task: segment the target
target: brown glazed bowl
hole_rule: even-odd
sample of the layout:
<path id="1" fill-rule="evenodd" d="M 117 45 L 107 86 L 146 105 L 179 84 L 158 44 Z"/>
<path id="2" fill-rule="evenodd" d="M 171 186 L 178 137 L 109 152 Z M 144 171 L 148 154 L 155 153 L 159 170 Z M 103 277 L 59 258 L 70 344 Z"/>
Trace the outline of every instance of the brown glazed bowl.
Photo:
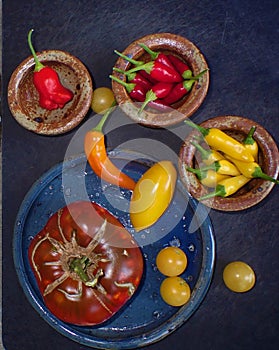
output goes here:
<path id="1" fill-rule="evenodd" d="M 55 135 L 64 133 L 69 131 L 78 125 L 83 119 L 89 110 L 92 98 L 92 79 L 87 69 L 80 60 L 65 51 L 53 50 L 46 50 L 37 54 L 40 62 L 46 66 L 50 66 L 58 73 L 61 83 L 68 88 L 74 93 L 74 98 L 61 109 L 49 110 L 40 107 L 39 102 L 39 95 L 33 83 L 33 77 L 34 61 L 33 56 L 26 58 L 13 72 L 8 85 L 8 102 L 11 113 L 20 125 L 29 130 L 39 134 L 50 135 Z"/>
<path id="2" fill-rule="evenodd" d="M 279 155 L 277 145 L 269 133 L 259 124 L 252 120 L 238 116 L 219 116 L 203 122 L 200 125 L 207 128 L 218 128 L 235 138 L 239 141 L 243 141 L 252 126 L 256 127 L 254 138 L 258 144 L 259 150 L 259 157 L 257 161 L 261 167 L 263 172 L 276 179 L 279 171 Z M 246 185 L 233 195 L 225 198 L 215 196 L 215 197 L 202 201 L 203 204 L 214 209 L 224 211 L 239 211 L 254 206 L 264 199 L 268 195 L 275 184 L 272 182 L 257 178 L 253 178 Z M 182 181 L 188 191 L 194 198 L 198 199 L 209 192 L 207 188 L 201 184 L 196 175 L 186 170 L 184 166 L 198 167 L 198 157 L 195 148 L 191 143 L 196 137 L 202 135 L 197 131 L 191 131 L 189 135 L 184 142 L 181 148 L 179 156 L 179 170 Z"/>
<path id="3" fill-rule="evenodd" d="M 151 127 L 167 127 L 181 122 L 192 115 L 200 106 L 206 97 L 209 85 L 209 70 L 192 86 L 191 91 L 182 99 L 166 110 L 145 109 L 142 113 L 137 113 L 141 103 L 135 103 L 130 97 L 125 87 L 119 83 L 112 80 L 112 88 L 117 102 L 125 113 L 135 122 Z M 136 40 L 129 45 L 122 53 L 127 56 L 136 60 L 147 62 L 151 60 L 149 55 L 144 49 L 139 46 L 140 42 L 144 44 L 154 51 L 160 51 L 167 54 L 172 53 L 188 64 L 194 75 L 196 75 L 202 71 L 208 69 L 207 63 L 203 55 L 195 45 L 187 39 L 178 35 L 167 33 L 158 33 L 145 36 Z M 114 67 L 126 71 L 134 66 L 122 58 L 118 58 Z M 124 75 L 114 71 L 113 74 L 122 80 L 126 79 Z"/>

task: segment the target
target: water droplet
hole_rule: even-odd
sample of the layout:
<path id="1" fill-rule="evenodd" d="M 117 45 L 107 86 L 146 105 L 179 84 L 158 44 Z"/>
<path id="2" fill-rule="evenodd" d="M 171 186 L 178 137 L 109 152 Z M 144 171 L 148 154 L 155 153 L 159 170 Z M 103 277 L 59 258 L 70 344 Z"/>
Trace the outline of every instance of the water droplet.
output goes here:
<path id="1" fill-rule="evenodd" d="M 193 282 L 193 276 L 191 275 L 190 274 L 187 278 L 187 280 L 191 282 L 192 280 Z"/>
<path id="2" fill-rule="evenodd" d="M 153 312 L 153 316 L 155 319 L 159 319 L 161 316 L 161 312 L 156 310 Z"/>
<path id="3" fill-rule="evenodd" d="M 71 194 L 71 188 L 66 188 L 64 192 L 65 196 L 70 196 Z"/>
<path id="4" fill-rule="evenodd" d="M 147 260 L 148 260 L 148 254 L 147 253 L 143 253 L 144 258 Z"/>
<path id="5" fill-rule="evenodd" d="M 145 234 L 142 234 L 141 237 L 143 239 L 147 238 L 146 237 Z"/>
<path id="6" fill-rule="evenodd" d="M 155 265 L 153 265 L 153 271 L 156 272 L 158 271 L 158 267 Z"/>
<path id="7" fill-rule="evenodd" d="M 181 244 L 180 240 L 176 237 L 174 237 L 169 243 L 170 246 L 176 247 L 180 247 L 181 245 Z"/>
<path id="8" fill-rule="evenodd" d="M 49 188 L 51 190 L 53 190 L 54 186 L 53 188 L 53 185 L 50 185 Z"/>
<path id="9" fill-rule="evenodd" d="M 195 251 L 195 247 L 194 244 L 190 244 L 188 247 L 188 250 L 192 252 Z"/>
<path id="10" fill-rule="evenodd" d="M 21 224 L 21 221 L 17 221 L 16 225 L 19 226 L 21 226 L 22 222 Z"/>
<path id="11" fill-rule="evenodd" d="M 28 237 L 27 239 L 30 241 L 33 240 L 34 237 L 31 235 L 29 236 Z"/>

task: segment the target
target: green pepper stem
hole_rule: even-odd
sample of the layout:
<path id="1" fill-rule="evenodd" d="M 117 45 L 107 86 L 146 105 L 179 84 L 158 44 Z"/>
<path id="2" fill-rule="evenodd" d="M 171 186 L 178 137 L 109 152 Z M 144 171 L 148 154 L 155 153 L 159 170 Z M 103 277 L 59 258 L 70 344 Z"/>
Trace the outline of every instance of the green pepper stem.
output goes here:
<path id="1" fill-rule="evenodd" d="M 34 30 L 35 29 L 31 29 L 28 34 L 28 44 L 31 52 L 34 58 L 35 64 L 35 66 L 34 71 L 37 72 L 44 68 L 44 65 L 39 61 L 33 46 L 32 44 L 31 37 Z"/>
<path id="2" fill-rule="evenodd" d="M 145 100 L 142 105 L 141 108 L 140 108 L 138 113 L 141 113 L 148 103 L 152 101 L 155 101 L 157 98 L 156 94 L 152 91 L 154 90 L 150 90 L 148 91 L 147 91 Z"/>
<path id="3" fill-rule="evenodd" d="M 247 135 L 247 136 L 243 142 L 243 144 L 248 145 L 252 145 L 256 142 L 253 137 L 254 133 L 256 129 L 256 127 L 254 126 L 252 126 Z"/>
<path id="4" fill-rule="evenodd" d="M 254 179 L 255 178 L 261 178 L 265 180 L 273 182 L 277 184 L 279 184 L 279 180 L 276 179 L 262 172 L 262 170 L 259 166 L 257 167 L 256 167 L 252 175 Z"/>
<path id="5" fill-rule="evenodd" d="M 114 67 L 113 70 L 126 76 L 127 76 L 127 77 L 129 81 L 135 78 L 136 74 L 137 73 L 129 73 L 129 71 L 127 71 L 127 72 L 118 68 Z"/>
<path id="6" fill-rule="evenodd" d="M 203 170 L 190 167 L 186 167 L 188 166 L 184 167 L 186 168 L 186 170 L 195 174 L 196 174 L 196 175 L 200 181 L 201 180 L 206 176 L 204 176 L 204 172 Z"/>
<path id="7" fill-rule="evenodd" d="M 195 147 L 199 152 L 200 152 L 202 160 L 207 160 L 210 156 L 212 153 L 212 151 L 210 150 L 208 150 L 202 147 L 199 143 L 193 141 L 191 142 Z"/>
<path id="8" fill-rule="evenodd" d="M 190 126 L 201 132 L 201 134 L 205 137 L 207 136 L 210 130 L 207 128 L 201 127 L 201 126 L 194 123 L 188 119 L 187 119 L 183 122 Z"/>
<path id="9" fill-rule="evenodd" d="M 205 195 L 200 197 L 199 200 L 201 201 L 212 198 L 213 197 L 217 196 L 221 197 L 225 197 L 226 196 L 226 192 L 225 187 L 226 186 L 218 184 L 216 187 L 215 191 L 209 193 Z"/>
<path id="10" fill-rule="evenodd" d="M 139 43 L 140 48 L 141 47 L 151 56 L 152 60 L 155 60 L 158 56 L 160 54 L 152 50 L 144 44 L 143 43 Z"/>
<path id="11" fill-rule="evenodd" d="M 93 128 L 92 131 L 102 132 L 103 127 L 106 121 L 111 113 L 111 112 L 116 104 L 116 100 L 115 102 L 114 100 L 110 108 L 108 108 L 106 112 L 104 114 L 99 122 L 96 127 Z"/>
<path id="12" fill-rule="evenodd" d="M 109 77 L 113 80 L 117 82 L 125 87 L 128 93 L 129 93 L 134 89 L 136 84 L 132 83 L 128 83 L 112 75 L 109 75 Z"/>
<path id="13" fill-rule="evenodd" d="M 144 62 L 142 61 L 138 61 L 131 58 L 123 54 L 116 50 L 114 50 L 115 53 L 122 58 L 127 61 L 136 66 L 139 66 L 144 64 Z"/>
<path id="14" fill-rule="evenodd" d="M 154 66 L 154 61 L 149 61 L 151 62 L 148 62 L 144 64 L 138 66 L 127 71 L 125 72 L 128 74 L 136 72 L 140 70 L 142 70 L 146 71 L 149 75 L 152 70 Z"/>
<path id="15" fill-rule="evenodd" d="M 191 80 L 189 81 L 194 80 L 199 80 L 200 77 L 205 74 L 208 70 L 209 69 L 206 69 L 202 71 L 198 74 L 196 76 L 192 76 L 188 78 L 185 78 L 185 80 Z"/>

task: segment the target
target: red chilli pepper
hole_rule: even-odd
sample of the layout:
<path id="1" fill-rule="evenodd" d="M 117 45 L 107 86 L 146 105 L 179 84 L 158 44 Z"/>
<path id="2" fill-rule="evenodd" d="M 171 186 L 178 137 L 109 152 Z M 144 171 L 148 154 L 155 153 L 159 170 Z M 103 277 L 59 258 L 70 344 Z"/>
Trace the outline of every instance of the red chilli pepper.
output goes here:
<path id="1" fill-rule="evenodd" d="M 124 86 L 126 89 L 131 98 L 142 103 L 145 99 L 147 89 L 142 86 L 142 85 L 134 83 L 128 83 L 123 81 L 112 75 L 108 76 L 113 80 Z"/>
<path id="2" fill-rule="evenodd" d="M 181 82 L 183 79 L 179 73 L 167 66 L 159 62 L 155 61 L 151 61 L 143 65 L 134 68 L 129 71 L 131 73 L 141 70 L 143 70 L 147 72 L 151 77 L 159 82 L 173 83 L 177 82 Z"/>
<path id="3" fill-rule="evenodd" d="M 170 92 L 164 99 L 164 103 L 168 104 L 168 105 L 172 104 L 176 102 L 185 96 L 191 89 L 194 82 L 198 80 L 207 70 L 204 70 L 196 76 L 194 78 L 193 76 L 191 80 L 184 80 L 183 82 L 176 84 Z"/>
<path id="4" fill-rule="evenodd" d="M 114 52 L 118 54 L 121 57 L 136 66 L 130 70 L 125 72 L 132 73 L 139 71 L 144 71 L 150 75 L 153 80 L 171 83 L 180 82 L 183 80 L 182 76 L 173 68 L 169 67 L 164 64 L 161 63 L 156 60 L 145 63 L 142 61 L 137 61 L 130 58 L 129 57 L 122 54 L 115 50 Z"/>
<path id="5" fill-rule="evenodd" d="M 161 63 L 171 68 L 172 69 L 176 70 L 173 64 L 169 58 L 169 55 L 167 55 L 161 52 L 156 52 L 150 49 L 149 47 L 142 43 L 139 43 L 139 46 L 143 48 L 150 56 L 153 61 L 157 60 L 156 61 Z"/>
<path id="6" fill-rule="evenodd" d="M 41 107 L 48 110 L 52 110 L 60 108 L 63 108 L 65 104 L 72 100 L 73 96 L 74 96 L 73 92 L 63 86 L 60 81 L 59 77 L 56 71 L 50 67 L 44 65 L 39 61 L 34 49 L 31 41 L 31 37 L 33 30 L 32 28 L 28 34 L 28 44 L 35 61 L 35 65 L 33 77 L 33 82 L 39 94 L 39 103 Z"/>
<path id="7" fill-rule="evenodd" d="M 146 96 L 144 102 L 141 107 L 139 113 L 142 112 L 142 111 L 149 102 L 154 101 L 158 99 L 163 99 L 168 96 L 173 87 L 173 84 L 169 83 L 161 82 L 156 83 L 158 84 L 153 85 L 153 86 L 151 89 L 147 91 Z"/>
<path id="8" fill-rule="evenodd" d="M 148 90 L 152 87 L 152 83 L 144 77 L 141 73 L 141 72 L 130 73 L 126 73 L 126 72 L 122 70 L 117 68 L 113 68 L 113 70 L 126 76 L 128 81 L 132 83 L 139 84 L 146 88 L 146 90 Z"/>
<path id="9" fill-rule="evenodd" d="M 179 58 L 178 57 L 171 54 L 168 55 L 170 61 L 171 61 L 173 65 L 176 69 L 182 76 L 185 79 L 191 79 L 192 77 L 192 72 L 187 64 L 185 63 Z"/>

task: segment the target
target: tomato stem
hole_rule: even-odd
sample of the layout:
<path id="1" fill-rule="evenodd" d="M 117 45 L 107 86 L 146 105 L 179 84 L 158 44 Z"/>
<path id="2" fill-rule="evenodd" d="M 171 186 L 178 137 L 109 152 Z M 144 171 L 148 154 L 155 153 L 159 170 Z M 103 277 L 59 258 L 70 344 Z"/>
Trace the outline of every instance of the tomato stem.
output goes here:
<path id="1" fill-rule="evenodd" d="M 89 259 L 85 256 L 81 258 L 76 258 L 71 261 L 69 266 L 71 270 L 78 274 L 78 275 L 84 283 L 88 282 L 89 280 L 89 278 L 85 271 L 89 262 Z"/>

